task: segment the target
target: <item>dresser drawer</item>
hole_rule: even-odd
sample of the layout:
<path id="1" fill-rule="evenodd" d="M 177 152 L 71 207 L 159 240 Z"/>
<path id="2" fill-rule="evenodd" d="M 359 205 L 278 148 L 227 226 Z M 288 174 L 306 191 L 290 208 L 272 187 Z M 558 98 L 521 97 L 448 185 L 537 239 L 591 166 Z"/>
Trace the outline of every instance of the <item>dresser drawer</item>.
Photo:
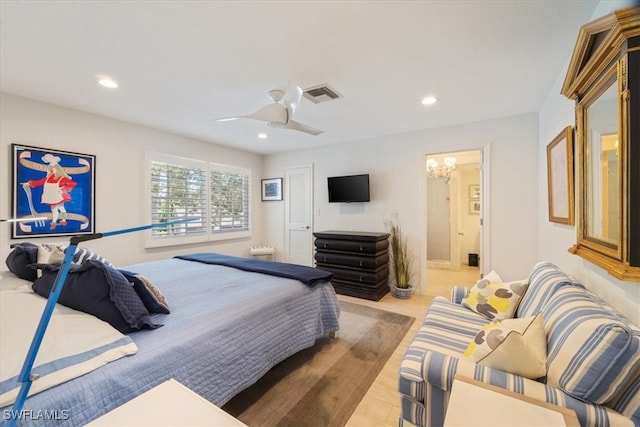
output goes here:
<path id="1" fill-rule="evenodd" d="M 317 251 L 315 255 L 315 259 L 319 267 L 325 265 L 350 268 L 359 270 L 372 271 L 376 271 L 383 268 L 388 268 L 389 259 L 388 252 L 376 255 L 364 256 L 350 255 L 339 253 L 326 252 L 322 251 Z"/>

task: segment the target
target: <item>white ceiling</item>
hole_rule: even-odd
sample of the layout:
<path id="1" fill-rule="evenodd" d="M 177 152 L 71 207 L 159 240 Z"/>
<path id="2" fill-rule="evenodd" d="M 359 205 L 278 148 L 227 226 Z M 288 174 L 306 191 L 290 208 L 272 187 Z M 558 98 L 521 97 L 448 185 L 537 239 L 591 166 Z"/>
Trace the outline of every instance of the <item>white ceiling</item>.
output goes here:
<path id="1" fill-rule="evenodd" d="M 598 2 L 560 0 L 499 1 L 39 1 L 0 1 L 0 90 L 7 92 L 258 153 L 271 153 L 364 139 L 539 111 L 551 86 L 567 64 L 580 26 L 590 20 Z M 321 136 L 312 136 L 291 130 L 273 129 L 255 120 L 216 122 L 216 118 L 249 114 L 270 103 L 268 90 L 285 88 L 290 81 L 304 88 L 327 83 L 344 97 L 317 105 L 303 98 L 294 119 L 325 131 Z M 108 75 L 120 82 L 120 88 L 108 91 L 95 84 L 97 75 Z M 434 93 L 441 101 L 433 107 L 421 106 L 420 99 Z M 263 130 L 270 135 L 265 141 L 255 138 Z"/>

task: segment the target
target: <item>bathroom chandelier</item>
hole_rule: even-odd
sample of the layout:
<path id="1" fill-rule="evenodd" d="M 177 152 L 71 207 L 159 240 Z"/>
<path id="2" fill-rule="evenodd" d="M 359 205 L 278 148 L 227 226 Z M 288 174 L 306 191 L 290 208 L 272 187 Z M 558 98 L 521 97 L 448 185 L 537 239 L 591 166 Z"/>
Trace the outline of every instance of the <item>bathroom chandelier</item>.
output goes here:
<path id="1" fill-rule="evenodd" d="M 433 159 L 434 158 L 427 159 L 426 167 L 427 169 L 427 174 L 429 178 L 437 178 L 444 179 L 445 183 L 449 181 L 451 174 L 456 168 L 456 159 L 453 157 L 444 157 L 444 165 L 439 165 L 437 160 Z"/>

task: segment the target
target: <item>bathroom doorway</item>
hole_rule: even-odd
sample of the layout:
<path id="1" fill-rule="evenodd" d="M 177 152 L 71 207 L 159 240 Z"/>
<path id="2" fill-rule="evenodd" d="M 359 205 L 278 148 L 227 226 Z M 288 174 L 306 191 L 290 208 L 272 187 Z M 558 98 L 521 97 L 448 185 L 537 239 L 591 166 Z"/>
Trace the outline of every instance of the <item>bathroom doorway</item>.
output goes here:
<path id="1" fill-rule="evenodd" d="M 426 193 L 427 293 L 446 293 L 452 284 L 464 284 L 470 281 L 474 282 L 481 277 L 482 237 L 482 150 L 473 150 L 426 155 Z M 435 286 L 445 288 L 436 290 Z"/>

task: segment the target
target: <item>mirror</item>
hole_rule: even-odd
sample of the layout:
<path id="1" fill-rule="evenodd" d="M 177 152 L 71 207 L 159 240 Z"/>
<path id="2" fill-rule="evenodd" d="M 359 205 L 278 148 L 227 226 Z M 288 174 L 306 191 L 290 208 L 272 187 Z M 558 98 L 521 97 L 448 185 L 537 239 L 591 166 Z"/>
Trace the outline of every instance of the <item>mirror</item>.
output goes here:
<path id="1" fill-rule="evenodd" d="M 587 238 L 595 239 L 616 250 L 620 244 L 620 229 L 619 225 L 620 199 L 619 194 L 621 190 L 619 160 L 618 113 L 617 80 L 614 80 L 605 91 L 590 105 L 586 107 L 585 135 L 586 139 L 585 162 L 588 166 L 586 180 L 586 210 L 587 214 L 585 224 Z"/>
<path id="2" fill-rule="evenodd" d="M 580 31 L 561 92 L 576 103 L 576 140 L 578 185 L 576 191 L 578 198 L 576 221 L 577 243 L 568 250 L 601 268 L 620 280 L 640 282 L 640 179 L 640 123 L 637 119 L 640 113 L 640 34 L 640 7 L 636 6 L 613 12 L 583 26 Z"/>

